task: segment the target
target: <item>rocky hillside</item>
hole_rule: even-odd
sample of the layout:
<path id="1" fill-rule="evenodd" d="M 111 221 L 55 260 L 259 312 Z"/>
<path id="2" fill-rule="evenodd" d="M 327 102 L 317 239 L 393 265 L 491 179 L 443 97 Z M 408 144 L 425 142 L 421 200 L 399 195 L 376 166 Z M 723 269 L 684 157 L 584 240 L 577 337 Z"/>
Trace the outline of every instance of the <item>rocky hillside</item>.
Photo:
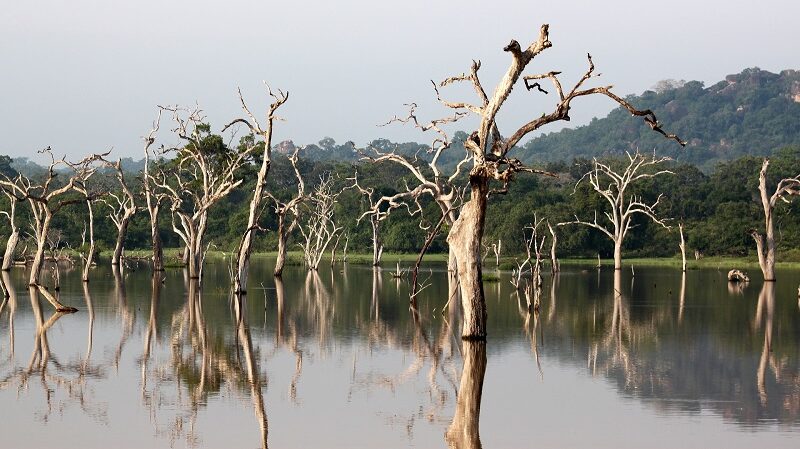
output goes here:
<path id="1" fill-rule="evenodd" d="M 627 150 L 639 148 L 644 151 L 650 151 L 654 148 L 679 160 L 697 165 L 706 171 L 711 171 L 718 162 L 731 160 L 743 155 L 768 155 L 780 148 L 800 144 L 800 70 L 785 70 L 777 74 L 751 67 L 709 87 L 698 81 L 683 82 L 666 81 L 638 96 L 631 96 L 627 99 L 638 108 L 651 108 L 668 130 L 676 133 L 689 142 L 685 149 L 662 138 L 621 108 L 615 109 L 604 118 L 592 120 L 588 125 L 543 135 L 528 142 L 519 154 L 523 159 L 542 161 L 570 160 L 574 157 L 587 157 L 619 154 Z"/>

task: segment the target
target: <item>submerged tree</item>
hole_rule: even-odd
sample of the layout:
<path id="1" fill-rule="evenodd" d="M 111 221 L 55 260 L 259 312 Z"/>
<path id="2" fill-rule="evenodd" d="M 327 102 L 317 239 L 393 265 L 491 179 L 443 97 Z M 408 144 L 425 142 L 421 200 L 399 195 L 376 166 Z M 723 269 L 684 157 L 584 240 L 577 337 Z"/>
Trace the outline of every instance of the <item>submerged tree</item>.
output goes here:
<path id="1" fill-rule="evenodd" d="M 278 241 L 278 252 L 273 274 L 277 277 L 281 277 L 287 256 L 288 239 L 298 224 L 299 220 L 299 211 L 298 207 L 306 198 L 305 189 L 305 185 L 298 167 L 298 147 L 289 158 L 298 182 L 296 194 L 290 200 L 283 202 L 270 193 L 266 193 L 272 200 L 274 204 L 274 209 L 278 219 L 277 237 Z M 287 225 L 289 219 L 292 221 Z"/>
<path id="2" fill-rule="evenodd" d="M 749 232 L 756 242 L 759 264 L 765 281 L 776 281 L 774 272 L 775 262 L 774 212 L 778 200 L 788 203 L 788 197 L 800 194 L 800 175 L 790 178 L 785 178 L 779 181 L 771 197 L 767 189 L 767 172 L 769 165 L 769 160 L 764 158 L 759 175 L 759 192 L 764 214 L 764 235 L 754 229 Z"/>
<path id="3" fill-rule="evenodd" d="M 9 211 L 0 211 L 0 214 L 6 215 L 9 221 L 9 225 L 11 229 L 6 245 L 2 263 L 2 271 L 9 271 L 14 263 L 14 256 L 16 252 L 16 248 L 20 237 L 20 230 L 17 225 L 16 214 L 16 208 L 19 200 L 13 188 L 5 188 L 6 184 L 2 184 L 3 186 L 2 190 L 9 201 Z M 4 180 L 10 184 L 7 185 L 21 185 L 22 181 L 22 175 L 18 175 L 13 178 L 7 178 Z"/>
<path id="4" fill-rule="evenodd" d="M 176 107 L 163 108 L 163 110 L 171 112 L 175 123 L 174 133 L 186 144 L 182 147 L 170 149 L 175 152 L 174 169 L 171 173 L 161 170 L 154 184 L 170 197 L 171 205 L 173 231 L 182 239 L 188 252 L 187 263 L 190 278 L 199 279 L 205 250 L 203 246 L 208 217 L 209 209 L 242 183 L 242 179 L 236 179 L 237 170 L 242 167 L 249 155 L 248 151 L 237 151 L 229 149 L 220 136 L 211 134 L 209 125 L 205 123 L 201 110 Z"/>
<path id="5" fill-rule="evenodd" d="M 310 195 L 305 203 L 307 207 L 304 222 L 300 227 L 300 231 L 303 237 L 303 242 L 299 244 L 303 250 L 306 267 L 312 271 L 316 271 L 327 247 L 343 228 L 335 222 L 334 211 L 337 199 L 342 192 L 338 190 L 331 175 L 327 173 L 322 175 L 318 184 Z"/>
<path id="6" fill-rule="evenodd" d="M 156 135 L 159 130 L 162 111 L 160 108 L 157 117 L 148 135 L 144 137 L 144 166 L 142 179 L 142 183 L 146 204 L 150 219 L 153 273 L 154 277 L 159 272 L 164 270 L 163 255 L 163 247 L 159 228 L 161 207 L 167 195 L 154 189 L 155 179 L 151 174 L 151 157 L 154 156 L 151 146 L 155 143 Z"/>
<path id="7" fill-rule="evenodd" d="M 37 183 L 26 177 L 21 175 L 13 181 L 7 178 L 0 180 L 4 190 L 16 197 L 18 201 L 29 201 L 33 218 L 32 222 L 33 236 L 37 245 L 30 271 L 29 286 L 39 286 L 41 270 L 44 262 L 48 234 L 54 215 L 64 207 L 68 205 L 83 202 L 84 199 L 64 196 L 75 188 L 76 177 L 72 176 L 64 183 L 59 184 L 56 180 L 59 174 L 58 168 L 68 167 L 65 159 L 56 160 L 49 147 L 39 152 L 49 156 L 51 160 L 42 182 Z"/>
<path id="8" fill-rule="evenodd" d="M 117 229 L 117 235 L 111 261 L 112 266 L 118 266 L 120 263 L 127 233 L 128 228 L 131 220 L 138 210 L 136 204 L 135 197 L 129 187 L 124 175 L 121 164 L 121 159 L 114 162 L 108 162 L 107 165 L 114 169 L 116 178 L 119 184 L 121 189 L 119 194 L 111 192 L 107 193 L 110 199 L 103 201 L 110 209 L 109 217 Z"/>
<path id="9" fill-rule="evenodd" d="M 278 118 L 274 113 L 288 100 L 289 94 L 279 90 L 276 95 L 267 85 L 268 94 L 274 99 L 268 110 L 263 127 L 247 107 L 240 90 L 239 97 L 242 107 L 249 119 L 239 118 L 224 127 L 223 132 L 231 126 L 238 123 L 246 125 L 252 134 L 260 136 L 262 140 L 263 150 L 261 157 L 261 163 L 249 207 L 248 221 L 240 242 L 237 253 L 236 270 L 234 274 L 234 293 L 246 293 L 249 262 L 254 234 L 259 229 L 258 222 L 263 210 L 261 204 L 264 198 L 267 179 L 271 162 L 273 124 Z"/>
<path id="10" fill-rule="evenodd" d="M 655 223 L 667 228 L 666 219 L 656 216 L 656 209 L 664 194 L 659 194 L 656 200 L 651 204 L 646 203 L 638 196 L 629 192 L 633 185 L 641 180 L 655 177 L 664 174 L 673 174 L 668 170 L 661 170 L 654 172 L 648 172 L 649 167 L 655 167 L 670 159 L 666 157 L 658 158 L 654 155 L 651 159 L 637 152 L 632 155 L 627 153 L 629 162 L 622 172 L 618 172 L 609 165 L 600 162 L 595 159 L 593 163 L 593 169 L 585 174 L 576 184 L 576 190 L 582 181 L 587 180 L 593 190 L 603 198 L 609 205 L 610 210 L 602 212 L 605 219 L 598 221 L 598 211 L 594 212 L 594 220 L 590 222 L 582 220 L 576 216 L 574 221 L 561 224 L 578 224 L 588 226 L 600 231 L 613 241 L 614 247 L 614 270 L 621 270 L 622 250 L 623 242 L 628 232 L 633 226 L 632 219 L 637 215 L 643 215 L 649 218 Z"/>
<path id="11" fill-rule="evenodd" d="M 638 110 L 622 98 L 611 92 L 611 86 L 584 88 L 584 82 L 596 76 L 591 56 L 588 57 L 589 68 L 571 89 L 565 91 L 558 77 L 561 72 L 553 71 L 523 76 L 523 72 L 535 57 L 552 46 L 549 36 L 548 25 L 542 25 L 538 39 L 524 49 L 514 39 L 503 49 L 511 55 L 511 63 L 491 96 L 487 95 L 479 78 L 480 62 L 474 61 L 470 73 L 448 78 L 434 86 L 441 103 L 459 113 L 470 113 L 475 115 L 479 121 L 478 127 L 465 142 L 465 147 L 473 162 L 469 175 L 470 198 L 463 206 L 460 214 L 451 227 L 447 240 L 456 259 L 464 319 L 462 338 L 484 338 L 486 334 L 486 307 L 482 282 L 480 251 L 489 196 L 495 193 L 504 193 L 516 174 L 522 172 L 545 174 L 545 172 L 526 166 L 519 160 L 508 156 L 509 152 L 527 135 L 553 122 L 570 120 L 571 103 L 576 98 L 593 95 L 603 95 L 620 105 L 633 115 L 641 117 L 654 130 L 684 145 L 678 137 L 663 131 L 653 112 L 649 110 Z M 536 115 L 533 119 L 522 125 L 507 138 L 503 137 L 496 121 L 497 115 L 521 77 L 528 91 L 547 93 L 538 81 L 548 79 L 552 82 L 558 98 L 555 107 L 551 112 Z M 459 82 L 469 82 L 477 94 L 479 104 L 443 100 L 438 89 Z M 493 180 L 502 183 L 501 189 L 494 189 L 489 186 Z"/>
<path id="12" fill-rule="evenodd" d="M 465 112 L 457 112 L 451 116 L 432 120 L 427 123 L 421 123 L 416 115 L 417 104 L 411 103 L 407 117 L 401 118 L 395 117 L 387 123 L 413 124 L 414 127 L 424 132 L 433 131 L 434 137 L 428 149 L 429 157 L 427 161 L 416 157 L 410 158 L 400 154 L 395 150 L 385 151 L 373 146 L 369 147 L 369 152 L 363 154 L 362 160 L 378 163 L 389 162 L 399 165 L 411 174 L 411 185 L 406 184 L 405 189 L 393 195 L 385 195 L 372 202 L 372 206 L 368 214 L 374 216 L 383 211 L 404 206 L 408 208 L 410 215 L 421 213 L 422 209 L 417 202 L 423 195 L 428 195 L 435 201 L 444 217 L 444 224 L 451 227 L 457 218 L 462 193 L 459 183 L 463 168 L 473 156 L 468 152 L 449 174 L 444 173 L 439 164 L 444 152 L 452 147 L 453 142 L 450 136 L 444 131 L 443 126 L 457 121 L 464 116 Z M 454 274 L 456 270 L 455 257 L 451 249 L 448 259 L 448 270 Z M 417 206 L 413 209 L 408 206 L 413 202 Z"/>

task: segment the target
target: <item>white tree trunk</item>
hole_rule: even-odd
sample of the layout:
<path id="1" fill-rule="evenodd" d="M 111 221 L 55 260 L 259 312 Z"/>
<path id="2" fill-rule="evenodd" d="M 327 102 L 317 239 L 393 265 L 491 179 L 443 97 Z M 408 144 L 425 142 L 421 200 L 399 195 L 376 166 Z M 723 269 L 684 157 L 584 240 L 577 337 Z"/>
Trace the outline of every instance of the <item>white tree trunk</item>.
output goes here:
<path id="1" fill-rule="evenodd" d="M 112 265 L 116 266 L 120 265 L 125 240 L 130 220 L 130 217 L 123 217 L 123 218 L 118 229 L 117 237 L 114 250 L 112 257 Z"/>
<path id="2" fill-rule="evenodd" d="M 34 286 L 38 286 L 40 279 L 40 274 L 44 261 L 45 246 L 52 218 L 52 215 L 49 209 L 44 210 L 44 216 L 41 221 L 42 222 L 36 224 L 39 228 L 36 234 L 37 246 L 33 261 L 31 265 L 31 269 L 29 281 L 29 285 Z"/>
<path id="3" fill-rule="evenodd" d="M 486 335 L 486 321 L 487 315 L 482 278 L 482 272 L 480 252 L 484 228 L 488 189 L 488 181 L 475 176 L 471 181 L 472 186 L 471 197 L 464 205 L 460 215 L 451 228 L 447 240 L 456 258 L 456 264 L 461 296 L 463 317 L 462 338 L 467 339 L 484 339 Z"/>
<path id="4" fill-rule="evenodd" d="M 93 208 L 91 203 L 91 199 L 86 201 L 89 217 L 89 248 L 85 259 L 85 263 L 82 274 L 82 282 L 89 282 L 89 271 L 93 262 L 95 251 L 94 229 Z"/>
<path id="5" fill-rule="evenodd" d="M 15 254 L 17 245 L 19 241 L 20 231 L 15 225 L 12 229 L 12 232 L 8 239 L 3 259 L 2 266 L 2 271 L 9 271 L 13 265 L 14 261 L 14 254 Z"/>
<path id="6" fill-rule="evenodd" d="M 621 270 L 622 266 L 622 241 L 623 240 L 619 239 L 614 242 L 614 270 Z"/>
<path id="7" fill-rule="evenodd" d="M 686 273 L 686 251 L 684 235 L 683 230 L 683 223 L 679 223 L 680 242 L 679 247 L 681 252 L 682 260 L 682 272 Z"/>
<path id="8" fill-rule="evenodd" d="M 373 214 L 370 221 L 371 222 L 373 234 L 372 238 L 373 242 L 373 257 L 372 266 L 380 266 L 383 252 L 383 245 L 380 238 L 379 231 L 380 223 Z"/>

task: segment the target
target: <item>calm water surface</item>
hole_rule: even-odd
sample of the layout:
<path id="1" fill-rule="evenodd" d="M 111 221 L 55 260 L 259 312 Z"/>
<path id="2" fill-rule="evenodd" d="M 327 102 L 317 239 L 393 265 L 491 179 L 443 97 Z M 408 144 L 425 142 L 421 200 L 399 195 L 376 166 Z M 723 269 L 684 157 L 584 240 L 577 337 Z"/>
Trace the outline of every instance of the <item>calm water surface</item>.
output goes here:
<path id="1" fill-rule="evenodd" d="M 107 267 L 96 267 L 85 290 L 78 269 L 62 274 L 61 302 L 81 309 L 73 315 L 55 314 L 46 299 L 28 291 L 23 268 L 5 275 L 14 290 L 0 312 L 0 448 L 263 447 L 285 448 L 422 447 L 549 448 L 800 447 L 800 312 L 797 293 L 800 271 L 782 271 L 775 286 L 755 281 L 741 289 L 727 285 L 725 272 L 714 269 L 681 272 L 664 268 L 637 268 L 635 273 L 567 267 L 557 278 L 545 277 L 539 313 L 529 313 L 503 273 L 500 282 L 486 283 L 490 334 L 486 343 L 460 341 L 458 307 L 446 307 L 448 292 L 446 272 L 434 271 L 414 313 L 408 307 L 409 284 L 369 267 L 338 265 L 310 275 L 301 267 L 288 267 L 281 283 L 271 277 L 271 261 L 256 258 L 248 298 L 242 305 L 228 299 L 227 264 L 210 262 L 202 288 L 188 282 L 180 270 L 167 271 L 155 287 L 145 265 L 115 273 Z"/>

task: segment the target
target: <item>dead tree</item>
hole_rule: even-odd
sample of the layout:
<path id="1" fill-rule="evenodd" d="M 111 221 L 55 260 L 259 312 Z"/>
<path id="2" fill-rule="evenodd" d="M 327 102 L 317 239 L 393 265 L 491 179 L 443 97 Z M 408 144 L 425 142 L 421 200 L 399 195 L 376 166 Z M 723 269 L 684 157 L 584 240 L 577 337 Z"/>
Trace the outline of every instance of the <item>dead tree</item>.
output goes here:
<path id="1" fill-rule="evenodd" d="M 765 281 L 776 281 L 774 271 L 775 261 L 774 214 L 774 210 L 778 200 L 790 203 L 787 197 L 800 195 L 800 175 L 790 178 L 785 178 L 779 181 L 771 197 L 767 190 L 767 182 L 766 178 L 770 160 L 764 158 L 759 175 L 759 191 L 765 219 L 764 234 L 754 229 L 749 232 L 756 242 L 759 264 Z"/>
<path id="2" fill-rule="evenodd" d="M 556 71 L 523 76 L 523 72 L 534 58 L 551 46 L 547 25 L 542 25 L 539 38 L 524 50 L 517 41 L 513 40 L 503 49 L 511 55 L 511 64 L 491 95 L 487 95 L 478 76 L 480 62 L 474 60 L 470 73 L 448 78 L 434 86 L 441 103 L 459 113 L 470 113 L 476 116 L 479 122 L 477 128 L 464 143 L 473 163 L 469 176 L 470 199 L 464 204 L 458 217 L 450 229 L 448 241 L 456 259 L 464 322 L 462 329 L 462 338 L 486 338 L 486 308 L 482 280 L 482 268 L 480 258 L 480 246 L 484 232 L 486 210 L 489 196 L 494 193 L 503 193 L 516 174 L 521 172 L 545 174 L 545 172 L 526 166 L 519 160 L 507 155 L 527 135 L 553 122 L 570 120 L 571 102 L 576 98 L 593 95 L 602 95 L 611 99 L 634 115 L 642 117 L 652 129 L 683 144 L 678 137 L 665 133 L 651 110 L 638 110 L 622 98 L 611 92 L 611 86 L 584 88 L 584 82 L 596 76 L 591 58 L 588 58 L 589 68 L 571 89 L 564 91 Z M 547 93 L 538 82 L 548 78 L 553 84 L 558 97 L 555 108 L 550 112 L 536 115 L 533 119 L 522 125 L 507 138 L 503 138 L 496 121 L 498 113 L 521 78 L 527 90 Z M 458 82 L 469 82 L 478 96 L 478 104 L 443 100 L 438 89 Z M 501 189 L 494 189 L 489 186 L 492 181 L 503 183 Z"/>
<path id="3" fill-rule="evenodd" d="M 84 267 L 82 271 L 82 282 L 89 282 L 88 274 L 93 263 L 96 250 L 96 246 L 94 236 L 94 212 L 93 203 L 99 195 L 88 188 L 89 179 L 96 173 L 97 167 L 93 164 L 97 161 L 102 161 L 102 157 L 106 155 L 92 155 L 75 164 L 68 163 L 74 172 L 74 190 L 78 192 L 82 195 L 87 207 L 88 219 L 89 246 L 84 257 Z"/>
<path id="4" fill-rule="evenodd" d="M 171 203 L 172 229 L 185 243 L 188 254 L 187 262 L 190 279 L 199 279 L 204 251 L 204 241 L 209 209 L 242 183 L 242 179 L 236 179 L 237 170 L 243 166 L 249 155 L 248 151 L 231 151 L 223 143 L 214 141 L 217 136 L 208 134 L 210 127 L 203 122 L 204 118 L 200 109 L 189 109 L 178 107 L 162 107 L 163 110 L 171 112 L 175 126 L 173 132 L 186 144 L 181 147 L 165 150 L 175 153 L 175 171 L 169 174 L 162 170 L 154 184 L 167 194 Z"/>
<path id="5" fill-rule="evenodd" d="M 284 268 L 287 255 L 288 239 L 297 226 L 299 221 L 299 206 L 306 198 L 305 189 L 305 185 L 298 167 L 298 155 L 299 149 L 296 149 L 289 158 L 298 182 L 297 189 L 297 194 L 287 201 L 283 202 L 273 195 L 269 193 L 265 194 L 274 202 L 274 209 L 278 219 L 278 226 L 277 233 L 278 245 L 277 250 L 278 252 L 273 274 L 277 277 L 281 276 Z M 288 224 L 286 220 L 291 220 Z"/>
<path id="6" fill-rule="evenodd" d="M 31 208 L 33 235 L 37 245 L 30 271 L 29 285 L 37 287 L 40 283 L 40 274 L 44 262 L 47 237 L 54 214 L 67 205 L 83 202 L 83 199 L 69 198 L 63 198 L 66 194 L 74 189 L 76 179 L 73 175 L 64 183 L 57 187 L 56 179 L 59 174 L 57 169 L 67 166 L 65 159 L 56 160 L 49 147 L 39 152 L 48 155 L 51 160 L 48 166 L 42 182 L 37 184 L 21 174 L 14 183 L 7 178 L 0 181 L 5 191 L 15 196 L 18 201 L 27 200 Z"/>
<path id="7" fill-rule="evenodd" d="M 414 210 L 411 209 L 406 201 L 403 201 L 403 196 L 414 197 L 414 194 L 400 193 L 402 194 L 387 196 L 376 196 L 374 188 L 361 186 L 358 181 L 358 173 L 356 172 L 352 178 L 347 178 L 354 183 L 348 188 L 355 189 L 362 195 L 369 205 L 367 210 L 356 220 L 359 222 L 364 218 L 368 216 L 372 230 L 373 255 L 372 266 L 380 266 L 383 252 L 383 244 L 380 235 L 380 226 L 389 216 L 392 210 L 397 208 L 404 207 L 408 209 L 409 213 L 413 215 L 422 210 L 416 202 L 416 198 L 410 198 L 418 207 Z"/>
<path id="8" fill-rule="evenodd" d="M 139 209 L 136 205 L 135 197 L 128 186 L 121 165 L 121 159 L 114 162 L 106 162 L 107 165 L 115 170 L 115 176 L 120 186 L 120 193 L 118 194 L 109 191 L 108 195 L 109 199 L 103 199 L 104 204 L 110 209 L 109 217 L 117 229 L 117 236 L 111 262 L 112 266 L 119 266 L 121 259 L 128 228 L 131 220 Z"/>
<path id="9" fill-rule="evenodd" d="M 632 218 L 639 214 L 644 215 L 660 226 L 670 229 L 666 223 L 667 219 L 659 218 L 656 214 L 656 208 L 663 197 L 661 193 L 652 204 L 647 204 L 637 195 L 627 196 L 629 190 L 639 180 L 651 178 L 664 174 L 673 174 L 668 170 L 661 170 L 653 172 L 646 172 L 651 167 L 656 167 L 660 164 L 671 159 L 666 157 L 648 157 L 637 152 L 633 154 L 627 153 L 628 162 L 623 171 L 618 173 L 614 168 L 595 159 L 593 163 L 594 168 L 583 176 L 576 184 L 575 189 L 585 180 L 589 183 L 593 190 L 603 198 L 609 205 L 610 210 L 603 213 L 605 220 L 598 221 L 598 214 L 595 210 L 594 220 L 590 222 L 581 219 L 576 216 L 574 221 L 560 224 L 576 224 L 588 226 L 600 231 L 614 242 L 614 270 L 621 270 L 622 250 L 623 242 L 628 232 L 632 227 Z"/>
<path id="10" fill-rule="evenodd" d="M 680 241 L 679 246 L 681 252 L 682 262 L 682 272 L 686 273 L 686 249 L 683 229 L 684 229 L 683 223 L 680 221 L 679 226 Z"/>
<path id="11" fill-rule="evenodd" d="M 2 271 L 9 271 L 14 263 L 14 257 L 20 236 L 20 231 L 16 221 L 16 207 L 19 200 L 15 193 L 13 188 L 6 190 L 4 183 L 2 190 L 9 201 L 9 210 L 0 212 L 8 218 L 11 232 L 7 241 L 2 263 Z M 14 185 L 21 183 L 22 175 L 19 175 L 12 179 L 7 178 L 4 180 Z M 0 179 L 0 184 L 4 181 Z"/>
<path id="12" fill-rule="evenodd" d="M 249 262 L 254 234 L 259 229 L 258 222 L 263 209 L 261 205 L 265 195 L 266 184 L 271 162 L 272 137 L 274 121 L 279 119 L 274 113 L 288 100 L 289 94 L 279 90 L 276 95 L 267 85 L 268 93 L 273 100 L 268 109 L 263 127 L 251 112 L 245 102 L 240 90 L 238 91 L 241 104 L 244 111 L 249 118 L 238 118 L 224 127 L 223 132 L 234 124 L 244 124 L 252 134 L 260 136 L 263 141 L 263 150 L 261 163 L 249 208 L 248 221 L 238 248 L 237 254 L 236 269 L 234 277 L 234 293 L 246 293 Z"/>
<path id="13" fill-rule="evenodd" d="M 431 160 L 422 160 L 416 156 L 409 158 L 399 154 L 395 151 L 387 152 L 371 147 L 368 154 L 363 154 L 362 160 L 375 163 L 390 162 L 405 168 L 412 176 L 413 186 L 406 185 L 404 191 L 378 199 L 371 210 L 392 209 L 412 202 L 416 203 L 421 196 L 428 195 L 436 202 L 445 218 L 445 223 L 450 227 L 458 217 L 461 190 L 458 181 L 466 164 L 471 160 L 472 156 L 468 151 L 450 174 L 443 173 L 438 164 L 443 152 L 451 148 L 452 140 L 441 126 L 456 122 L 464 116 L 465 112 L 457 112 L 451 116 L 433 120 L 427 123 L 421 123 L 416 115 L 417 104 L 410 103 L 408 115 L 404 118 L 394 117 L 383 126 L 394 123 L 410 124 L 424 132 L 433 131 L 435 136 L 428 150 Z M 448 261 L 448 270 L 454 274 L 456 270 L 455 257 L 450 250 Z M 421 213 L 421 207 L 408 210 L 412 214 Z"/>
<path id="14" fill-rule="evenodd" d="M 551 265 L 551 273 L 554 274 L 560 272 L 560 263 L 558 260 L 556 255 L 557 237 L 555 230 L 548 220 L 547 224 L 551 237 L 551 247 L 550 251 Z"/>
<path id="15" fill-rule="evenodd" d="M 312 271 L 316 271 L 327 247 L 330 243 L 343 228 L 335 223 L 334 211 L 336 202 L 342 191 L 336 189 L 334 180 L 328 172 L 322 175 L 318 184 L 305 202 L 306 210 L 304 223 L 300 227 L 300 231 L 303 237 L 303 242 L 299 244 L 303 250 L 306 267 Z"/>
<path id="16" fill-rule="evenodd" d="M 157 117 L 148 135 L 144 137 L 144 167 L 142 181 L 143 189 L 147 208 L 150 218 L 152 251 L 153 275 L 155 276 L 160 272 L 164 270 L 163 255 L 163 247 L 159 229 L 159 216 L 161 209 L 163 203 L 167 197 L 165 193 L 156 191 L 153 187 L 155 182 L 151 174 L 151 156 L 155 156 L 150 147 L 155 143 L 156 135 L 160 127 L 160 123 L 162 111 L 160 108 Z"/>

